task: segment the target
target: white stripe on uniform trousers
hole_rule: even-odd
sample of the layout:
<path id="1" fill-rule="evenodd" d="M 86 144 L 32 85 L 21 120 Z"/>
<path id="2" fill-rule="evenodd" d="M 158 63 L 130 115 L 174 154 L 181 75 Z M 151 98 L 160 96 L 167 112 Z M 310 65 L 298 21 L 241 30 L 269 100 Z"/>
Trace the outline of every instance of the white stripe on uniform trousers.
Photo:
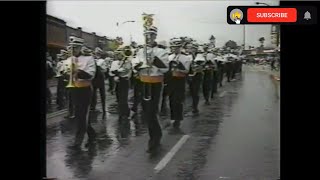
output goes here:
<path id="1" fill-rule="evenodd" d="M 162 96 L 164 88 L 164 83 L 162 82 L 160 93 L 159 103 L 158 104 L 157 115 L 157 119 L 160 120 L 159 117 L 160 119 L 159 113 L 161 109 L 161 107 L 163 96 Z"/>
<path id="2" fill-rule="evenodd" d="M 90 89 L 91 93 L 90 94 L 90 99 L 87 111 L 86 118 L 86 124 L 88 128 L 89 118 L 90 110 L 90 106 L 92 102 L 92 95 L 93 91 L 93 87 L 91 84 Z"/>

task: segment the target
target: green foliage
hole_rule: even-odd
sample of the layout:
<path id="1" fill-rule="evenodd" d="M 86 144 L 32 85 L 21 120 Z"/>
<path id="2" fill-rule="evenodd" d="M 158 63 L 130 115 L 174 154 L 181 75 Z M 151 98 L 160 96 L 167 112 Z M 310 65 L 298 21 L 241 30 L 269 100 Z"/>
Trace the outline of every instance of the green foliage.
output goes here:
<path id="1" fill-rule="evenodd" d="M 226 42 L 225 47 L 229 48 L 228 47 L 231 49 L 237 49 L 238 45 L 237 44 L 235 41 L 229 40 L 230 41 Z"/>

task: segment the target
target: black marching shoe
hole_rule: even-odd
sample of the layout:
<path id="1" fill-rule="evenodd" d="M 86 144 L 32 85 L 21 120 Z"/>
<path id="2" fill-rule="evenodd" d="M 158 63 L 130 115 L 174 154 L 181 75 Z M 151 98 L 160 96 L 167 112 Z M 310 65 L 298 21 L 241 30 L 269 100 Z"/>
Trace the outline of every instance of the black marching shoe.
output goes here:
<path id="1" fill-rule="evenodd" d="M 173 124 L 174 129 L 179 129 L 180 127 L 180 121 L 176 120 L 175 120 Z"/>
<path id="2" fill-rule="evenodd" d="M 192 113 L 197 114 L 199 113 L 199 110 L 198 109 L 194 109 L 193 108 Z"/>
<path id="3" fill-rule="evenodd" d="M 210 105 L 210 104 L 209 100 L 206 100 L 205 105 Z"/>
<path id="4" fill-rule="evenodd" d="M 81 149 L 82 141 L 76 139 L 72 145 L 70 147 L 74 149 Z"/>
<path id="5" fill-rule="evenodd" d="M 146 152 L 152 154 L 157 153 L 160 149 L 161 145 L 160 140 L 161 142 L 161 138 L 162 137 L 151 140 L 151 138 L 148 143 L 148 150 L 147 148 Z"/>
<path id="6" fill-rule="evenodd" d="M 103 111 L 102 118 L 103 120 L 106 119 L 106 111 Z"/>
<path id="7" fill-rule="evenodd" d="M 85 148 L 87 148 L 96 144 L 96 139 L 94 138 L 89 138 L 86 144 L 85 143 Z"/>

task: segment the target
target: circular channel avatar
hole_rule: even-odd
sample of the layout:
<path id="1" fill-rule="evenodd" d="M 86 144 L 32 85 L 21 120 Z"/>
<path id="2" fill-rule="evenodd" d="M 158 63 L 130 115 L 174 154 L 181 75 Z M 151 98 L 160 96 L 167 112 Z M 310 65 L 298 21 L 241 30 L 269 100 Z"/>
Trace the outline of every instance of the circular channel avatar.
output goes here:
<path id="1" fill-rule="evenodd" d="M 243 12 L 239 9 L 233 9 L 230 13 L 230 19 L 237 24 L 241 24 L 240 23 L 243 18 Z"/>

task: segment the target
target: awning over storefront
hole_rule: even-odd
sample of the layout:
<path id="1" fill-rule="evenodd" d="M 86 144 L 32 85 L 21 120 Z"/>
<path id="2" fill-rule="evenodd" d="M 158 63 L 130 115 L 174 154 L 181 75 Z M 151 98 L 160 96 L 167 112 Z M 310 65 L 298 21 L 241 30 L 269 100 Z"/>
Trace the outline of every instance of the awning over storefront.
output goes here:
<path id="1" fill-rule="evenodd" d="M 63 48 L 63 49 L 67 47 L 63 44 L 61 43 L 48 43 L 47 46 L 49 48 Z"/>

